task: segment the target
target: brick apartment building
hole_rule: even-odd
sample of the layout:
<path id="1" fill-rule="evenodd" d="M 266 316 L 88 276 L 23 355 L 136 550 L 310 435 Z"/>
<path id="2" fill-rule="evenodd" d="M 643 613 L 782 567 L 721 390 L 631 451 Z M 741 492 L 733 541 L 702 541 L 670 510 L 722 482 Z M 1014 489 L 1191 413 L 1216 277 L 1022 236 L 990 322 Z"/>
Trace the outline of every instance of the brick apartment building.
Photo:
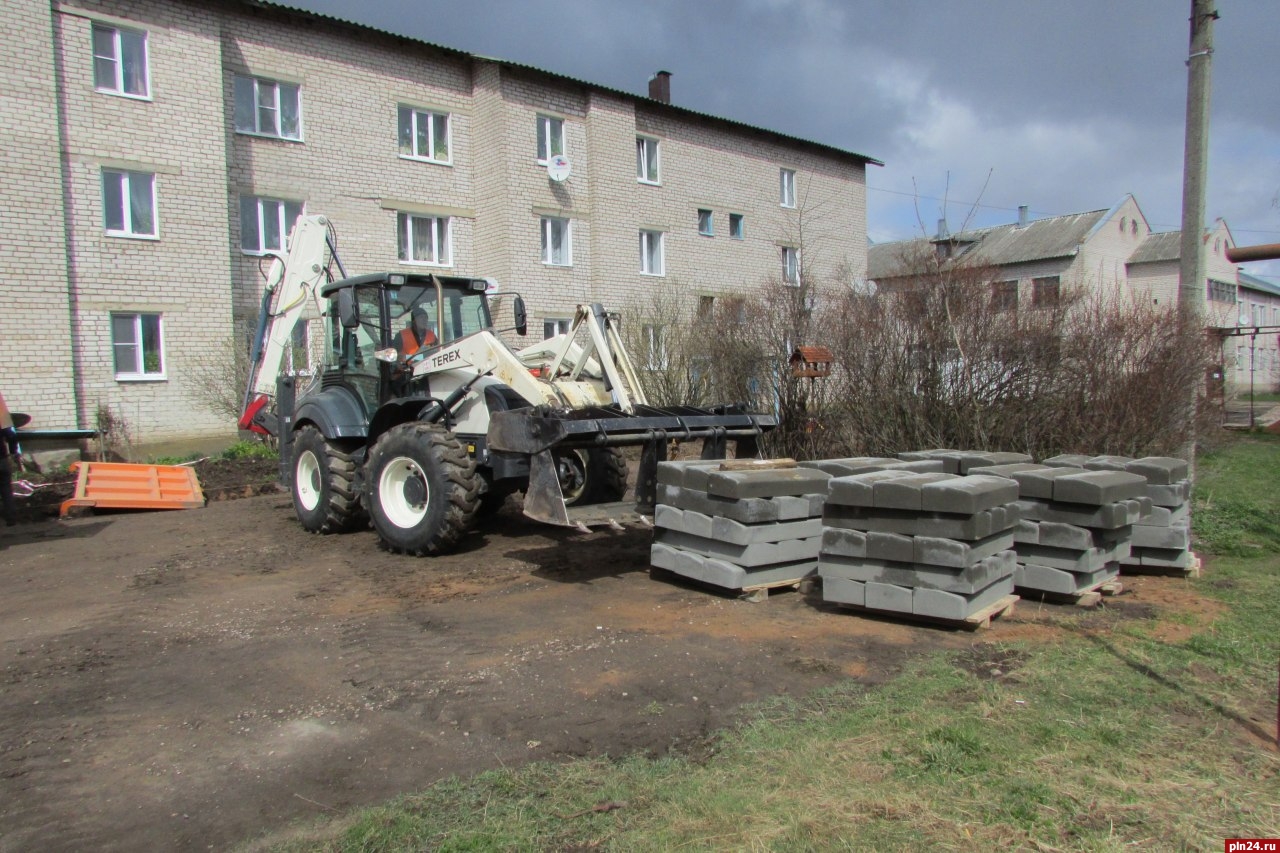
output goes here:
<path id="1" fill-rule="evenodd" d="M 872 158 L 672 105 L 667 74 L 656 75 L 646 97 L 255 0 L 3 1 L 3 114 L 0 136 L 8 155 L 0 186 L 8 223 L 0 266 L 10 287 L 10 310 L 0 313 L 0 354 L 7 366 L 3 390 L 12 408 L 33 414 L 32 429 L 90 428 L 103 407 L 126 423 L 139 444 L 233 434 L 234 424 L 208 410 L 194 389 L 193 372 L 257 315 L 263 251 L 277 249 L 298 212 L 323 213 L 336 225 L 340 255 L 349 274 L 398 269 L 490 277 L 527 298 L 535 333 L 554 330 L 580 302 L 632 305 L 657 288 L 708 299 L 784 285 L 804 262 L 804 278 L 818 286 L 864 275 L 867 261 L 865 171 Z M 821 234 L 822 250 L 805 259 L 799 233 L 805 212 L 821 210 L 804 225 L 805 235 Z M 559 153 L 570 161 L 568 179 L 551 180 L 546 162 Z M 635 317 L 627 321 L 660 324 L 663 318 Z"/>

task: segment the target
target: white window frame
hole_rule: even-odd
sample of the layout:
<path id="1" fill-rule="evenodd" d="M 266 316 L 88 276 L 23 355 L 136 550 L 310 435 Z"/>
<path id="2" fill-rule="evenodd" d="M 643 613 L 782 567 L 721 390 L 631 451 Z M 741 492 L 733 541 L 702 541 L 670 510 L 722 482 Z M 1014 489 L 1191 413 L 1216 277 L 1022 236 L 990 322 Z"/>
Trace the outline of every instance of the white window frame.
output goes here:
<path id="1" fill-rule="evenodd" d="M 109 236 L 136 239 L 158 239 L 159 233 L 155 173 L 103 168 L 101 186 L 102 192 L 104 233 Z M 144 230 L 134 205 L 135 201 L 145 201 L 150 213 L 151 230 Z M 111 186 L 117 187 L 119 208 L 114 210 L 108 193 Z M 114 212 L 120 227 L 112 227 L 112 216 Z M 145 196 L 135 195 L 145 190 Z"/>
<path id="2" fill-rule="evenodd" d="M 642 333 L 645 350 L 644 357 L 643 369 L 650 371 L 668 370 L 669 358 L 665 338 L 665 326 L 657 323 L 647 323 L 642 325 Z"/>
<path id="3" fill-rule="evenodd" d="M 780 171 L 780 206 L 784 208 L 788 208 L 792 209 L 796 207 L 796 188 L 795 184 L 796 174 L 795 170 L 783 168 Z"/>
<path id="4" fill-rule="evenodd" d="M 249 195 L 242 195 L 240 199 L 241 213 L 241 250 L 247 255 L 262 255 L 268 252 L 283 252 L 287 250 L 288 237 L 297 218 L 305 212 L 305 203 L 297 201 Z M 251 212 L 255 218 L 257 237 L 257 245 L 253 246 L 246 245 L 246 238 L 250 235 L 244 226 L 246 218 Z M 276 232 L 279 236 L 278 245 L 267 245 L 268 223 L 275 226 Z"/>
<path id="5" fill-rule="evenodd" d="M 661 185 L 661 159 L 660 140 L 654 137 L 642 136 L 636 136 L 637 158 L 637 182 L 652 185 Z"/>
<path id="6" fill-rule="evenodd" d="M 114 378 L 118 381 L 163 381 L 167 379 L 164 343 L 164 328 L 163 315 L 158 312 L 112 312 L 109 319 L 112 350 L 112 363 Z M 155 371 L 148 371 L 146 365 L 147 356 L 145 332 L 143 326 L 143 317 L 155 319 L 156 345 L 156 353 L 159 358 L 159 369 Z M 117 320 L 131 319 L 132 340 L 123 341 L 116 338 Z M 141 370 L 123 371 L 119 369 L 119 354 L 126 351 L 132 353 L 134 365 L 141 366 Z"/>
<path id="7" fill-rule="evenodd" d="M 147 31 L 125 28 L 97 22 L 91 22 L 91 48 L 95 90 L 102 93 L 142 100 L 151 100 L 149 62 L 149 40 Z M 142 70 L 142 91 L 129 91 L 125 73 L 127 62 L 140 62 Z M 111 36 L 110 54 L 99 53 L 97 42 L 99 34 Z M 140 44 L 128 42 L 128 36 L 140 36 Z M 141 56 L 129 54 L 135 47 L 139 50 Z M 103 79 L 108 76 L 106 66 L 109 62 L 110 80 Z"/>
<path id="8" fill-rule="evenodd" d="M 731 239 L 740 240 L 745 240 L 745 214 L 729 213 L 729 235 Z"/>
<path id="9" fill-rule="evenodd" d="M 783 269 L 782 276 L 783 284 L 790 287 L 799 287 L 801 273 L 798 247 L 782 246 L 781 251 Z"/>
<path id="10" fill-rule="evenodd" d="M 697 211 L 698 219 L 698 234 L 705 236 L 714 236 L 714 212 L 710 209 L 699 208 Z"/>
<path id="11" fill-rule="evenodd" d="M 663 231 L 646 229 L 642 229 L 639 233 L 640 247 L 640 274 L 660 277 L 665 275 L 665 235 Z"/>
<path id="12" fill-rule="evenodd" d="M 543 216 L 541 220 L 541 254 L 542 264 L 550 266 L 569 267 L 573 266 L 572 243 L 572 223 L 570 219 L 566 218 Z M 554 253 L 553 237 L 557 228 L 561 229 L 561 260 L 555 260 Z"/>
<path id="13" fill-rule="evenodd" d="M 552 156 L 565 154 L 564 119 L 539 113 L 536 118 L 537 138 L 537 163 L 545 165 Z"/>
<path id="14" fill-rule="evenodd" d="M 544 340 L 549 339 L 560 334 L 566 334 L 570 331 L 573 322 L 573 318 L 557 318 L 549 317 L 543 319 L 543 328 Z"/>
<path id="15" fill-rule="evenodd" d="M 233 101 L 233 124 L 238 134 L 301 142 L 303 141 L 303 121 L 301 85 L 243 74 L 235 74 Z M 296 135 L 286 134 L 283 120 L 285 99 L 291 94 L 293 102 L 293 108 L 296 115 Z M 240 107 L 242 95 L 252 96 L 253 116 L 252 127 L 241 121 Z M 263 117 L 265 109 L 273 118 L 273 127 L 264 128 Z M 251 86 L 252 90 L 246 90 L 246 86 Z"/>
<path id="16" fill-rule="evenodd" d="M 452 166 L 452 144 L 451 140 L 452 126 L 451 115 L 446 112 L 418 108 L 400 103 L 397 110 L 397 117 L 400 158 Z M 439 124 L 443 124 L 443 138 L 445 153 L 443 158 L 436 156 L 435 145 Z M 420 129 L 424 122 L 431 150 L 425 154 L 420 151 Z M 405 136 L 408 129 L 408 154 L 405 149 Z"/>
<path id="17" fill-rule="evenodd" d="M 400 264 L 440 267 L 452 267 L 452 226 L 451 217 L 397 211 L 397 245 Z M 415 237 L 423 227 L 430 229 L 430 249 L 432 258 L 414 258 L 415 246 Z"/>

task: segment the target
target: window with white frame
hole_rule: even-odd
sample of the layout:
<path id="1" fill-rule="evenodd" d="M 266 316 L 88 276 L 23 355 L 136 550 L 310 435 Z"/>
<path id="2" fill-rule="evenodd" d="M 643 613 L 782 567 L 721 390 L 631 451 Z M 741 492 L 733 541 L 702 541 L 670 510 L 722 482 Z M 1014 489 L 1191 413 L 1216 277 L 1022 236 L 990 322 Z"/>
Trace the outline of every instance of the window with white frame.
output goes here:
<path id="1" fill-rule="evenodd" d="M 426 110 L 400 105 L 398 109 L 399 153 L 403 157 L 445 164 L 451 163 L 450 132 L 450 118 L 448 113 Z"/>
<path id="2" fill-rule="evenodd" d="M 652 230 L 641 230 L 639 235 L 640 247 L 641 274 L 660 276 L 664 274 L 664 254 L 663 250 L 664 236 L 663 232 Z"/>
<path id="3" fill-rule="evenodd" d="M 451 230 L 449 217 L 422 215 L 400 212 L 398 216 L 398 257 L 401 262 L 439 266 L 449 266 L 451 262 Z"/>
<path id="4" fill-rule="evenodd" d="M 111 313 L 111 329 L 114 369 L 116 380 L 153 380 L 166 378 L 163 350 L 162 319 L 159 313 Z"/>
<path id="5" fill-rule="evenodd" d="M 573 320 L 569 318 L 545 318 L 543 322 L 544 324 L 544 340 L 554 337 L 561 334 L 566 334 L 571 330 Z"/>
<path id="6" fill-rule="evenodd" d="M 668 369 L 668 356 L 665 343 L 665 331 L 663 326 L 658 324 L 644 324 L 642 328 L 642 338 L 644 349 L 644 369 L 654 371 Z"/>
<path id="7" fill-rule="evenodd" d="M 713 215 L 712 209 L 698 209 L 697 214 L 698 230 L 699 234 L 706 236 L 714 236 Z"/>
<path id="8" fill-rule="evenodd" d="M 571 223 L 569 219 L 552 217 L 541 217 L 541 250 L 542 262 L 547 265 L 566 266 L 572 266 Z"/>
<path id="9" fill-rule="evenodd" d="M 94 83 L 96 91 L 141 98 L 150 97 L 146 32 L 116 27 L 94 22 L 92 26 L 92 36 Z"/>
<path id="10" fill-rule="evenodd" d="M 234 123 L 236 132 L 293 140 L 302 140 L 300 89 L 298 85 L 274 81 L 268 79 L 237 75 L 234 82 Z"/>
<path id="11" fill-rule="evenodd" d="M 796 204 L 795 178 L 796 174 L 794 170 L 784 168 L 780 170 L 780 206 L 788 208 L 794 208 Z"/>
<path id="12" fill-rule="evenodd" d="M 283 252 L 287 246 L 287 239 L 296 220 L 303 213 L 303 204 L 299 202 L 253 196 L 241 196 L 240 203 L 241 229 L 241 247 L 244 252 L 257 254 L 269 251 Z"/>
<path id="13" fill-rule="evenodd" d="M 741 240 L 744 239 L 744 215 L 741 214 L 729 213 L 729 235 L 731 239 Z"/>
<path id="14" fill-rule="evenodd" d="M 105 230 L 108 235 L 128 237 L 153 238 L 158 235 L 156 211 L 155 174 L 151 173 L 119 170 L 102 169 L 102 188 Z"/>
<path id="15" fill-rule="evenodd" d="M 565 154 L 564 139 L 564 123 L 562 119 L 544 115 L 537 115 L 537 158 L 539 163 L 546 163 L 552 156 Z"/>
<path id="16" fill-rule="evenodd" d="M 783 284 L 790 286 L 799 286 L 800 282 L 799 257 L 799 253 L 797 248 L 784 246 L 781 250 L 782 255 L 783 277 Z"/>
<path id="17" fill-rule="evenodd" d="M 659 140 L 652 137 L 636 136 L 637 162 L 637 178 L 641 183 L 660 184 L 660 165 Z"/>

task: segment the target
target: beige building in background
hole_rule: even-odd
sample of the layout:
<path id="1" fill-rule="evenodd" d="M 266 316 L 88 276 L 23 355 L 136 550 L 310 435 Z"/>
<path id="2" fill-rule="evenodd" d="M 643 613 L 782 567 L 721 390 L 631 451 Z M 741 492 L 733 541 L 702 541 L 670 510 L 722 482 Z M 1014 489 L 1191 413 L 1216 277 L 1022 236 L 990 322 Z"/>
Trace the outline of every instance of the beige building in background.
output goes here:
<path id="1" fill-rule="evenodd" d="M 656 75 L 647 98 L 509 62 L 485 58 L 270 3 L 235 0 L 83 2 L 3 0 L 4 57 L 1 137 L 8 155 L 0 190 L 9 221 L 0 263 L 11 288 L 12 310 L 0 313 L 0 353 L 8 367 L 3 390 L 12 407 L 34 415 L 33 430 L 92 429 L 101 410 L 124 422 L 138 443 L 232 435 L 235 424 L 207 409 L 192 376 L 257 318 L 264 251 L 280 249 L 292 219 L 300 212 L 325 214 L 336 226 L 339 253 L 348 275 L 391 269 L 489 277 L 529 301 L 535 334 L 554 331 L 581 302 L 602 302 L 612 309 L 642 303 L 656 290 L 709 300 L 787 285 L 800 275 L 820 289 L 864 278 L 867 262 L 865 178 L 868 157 L 669 104 L 669 75 Z M 568 160 L 568 177 L 553 181 L 546 166 L 557 154 Z M 661 317 L 628 317 L 627 322 L 662 325 Z"/>

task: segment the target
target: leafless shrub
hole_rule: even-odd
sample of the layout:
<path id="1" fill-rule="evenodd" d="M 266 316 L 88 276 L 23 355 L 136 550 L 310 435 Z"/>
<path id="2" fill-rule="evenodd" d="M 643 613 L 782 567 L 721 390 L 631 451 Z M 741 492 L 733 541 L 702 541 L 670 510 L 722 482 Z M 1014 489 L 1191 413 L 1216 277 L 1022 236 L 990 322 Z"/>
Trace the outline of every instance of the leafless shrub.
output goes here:
<path id="1" fill-rule="evenodd" d="M 227 340 L 213 345 L 193 357 L 195 367 L 190 380 L 193 395 L 209 412 L 237 420 L 242 412 L 250 367 L 249 329 L 241 325 Z"/>

